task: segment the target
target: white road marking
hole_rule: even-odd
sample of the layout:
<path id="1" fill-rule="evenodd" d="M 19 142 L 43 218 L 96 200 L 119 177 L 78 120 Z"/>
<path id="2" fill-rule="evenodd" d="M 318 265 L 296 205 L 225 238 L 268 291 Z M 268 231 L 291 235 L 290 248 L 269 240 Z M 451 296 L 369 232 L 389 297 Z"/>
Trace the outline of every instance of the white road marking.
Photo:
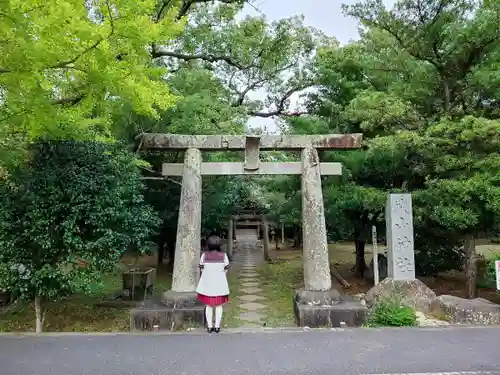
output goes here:
<path id="1" fill-rule="evenodd" d="M 416 373 L 391 373 L 371 374 L 361 374 L 364 375 L 500 375 L 500 369 L 497 371 L 474 371 L 452 372 L 438 372 Z"/>

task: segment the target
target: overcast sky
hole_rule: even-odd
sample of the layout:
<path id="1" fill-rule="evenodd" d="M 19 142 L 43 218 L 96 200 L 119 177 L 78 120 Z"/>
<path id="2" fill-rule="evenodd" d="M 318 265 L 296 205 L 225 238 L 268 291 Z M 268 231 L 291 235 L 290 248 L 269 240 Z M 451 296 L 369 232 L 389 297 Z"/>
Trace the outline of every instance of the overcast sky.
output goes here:
<path id="1" fill-rule="evenodd" d="M 305 19 L 305 24 L 321 30 L 329 36 L 334 37 L 342 44 L 358 38 L 357 28 L 358 26 L 355 20 L 342 14 L 341 7 L 342 4 L 353 4 L 359 1 L 351 0 L 346 0 L 342 1 L 334 0 L 254 0 L 253 5 L 260 10 L 270 20 L 276 20 L 302 14 Z M 254 15 L 259 15 L 259 12 L 247 4 L 245 10 L 245 14 Z M 393 0 L 385 0 L 384 3 L 388 4 L 392 4 Z"/>
<path id="2" fill-rule="evenodd" d="M 336 0 L 256 0 L 253 4 L 257 8 L 270 20 L 276 20 L 302 14 L 306 25 L 314 27 L 321 30 L 327 35 L 336 38 L 341 44 L 345 44 L 352 40 L 360 38 L 357 31 L 358 25 L 354 19 L 342 15 L 341 4 L 352 4 L 358 2 L 355 0 L 346 0 L 342 1 Z M 250 126 L 267 127 L 268 131 L 276 131 L 276 126 L 272 119 L 262 119 L 250 119 Z M 260 15 L 259 11 L 248 5 L 245 8 L 244 13 L 250 15 Z M 384 0 L 385 6 L 392 6 L 395 0 Z"/>

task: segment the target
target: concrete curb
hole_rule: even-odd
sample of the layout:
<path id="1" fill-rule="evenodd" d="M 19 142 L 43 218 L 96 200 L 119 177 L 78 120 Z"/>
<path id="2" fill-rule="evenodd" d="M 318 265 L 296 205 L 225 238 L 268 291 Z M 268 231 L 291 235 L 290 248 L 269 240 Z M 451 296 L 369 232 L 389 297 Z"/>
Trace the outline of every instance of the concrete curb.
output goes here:
<path id="1" fill-rule="evenodd" d="M 450 326 L 430 327 L 383 327 L 373 328 L 363 327 L 341 328 L 304 328 L 298 327 L 276 328 L 265 327 L 259 328 L 231 328 L 223 329 L 219 335 L 252 334 L 260 334 L 295 333 L 316 332 L 321 333 L 330 332 L 367 331 L 399 331 L 406 330 L 429 331 L 441 331 L 455 329 L 481 329 L 500 328 L 499 326 L 484 326 L 462 325 L 448 325 Z M 196 328 L 191 330 L 178 332 L 165 331 L 157 332 L 45 332 L 40 334 L 33 332 L 0 332 L 0 337 L 11 337 L 15 338 L 26 337 L 54 337 L 77 336 L 99 337 L 102 336 L 192 336 L 207 335 L 205 330 Z M 383 375 L 381 374 L 370 374 L 373 375 Z M 454 375 L 452 373 L 447 375 Z"/>

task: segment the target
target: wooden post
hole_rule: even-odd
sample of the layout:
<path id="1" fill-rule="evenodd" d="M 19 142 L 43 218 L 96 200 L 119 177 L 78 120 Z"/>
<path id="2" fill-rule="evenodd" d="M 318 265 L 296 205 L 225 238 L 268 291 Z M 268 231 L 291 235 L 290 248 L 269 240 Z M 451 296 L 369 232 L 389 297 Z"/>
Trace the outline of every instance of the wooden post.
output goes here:
<path id="1" fill-rule="evenodd" d="M 232 216 L 229 220 L 228 227 L 227 247 L 227 254 L 230 259 L 232 258 L 233 250 L 233 232 L 234 226 Z"/>
<path id="2" fill-rule="evenodd" d="M 464 245 L 466 265 L 465 269 L 467 278 L 467 298 L 472 299 L 477 298 L 477 285 L 476 287 L 477 279 L 477 261 L 475 245 L 475 239 L 473 235 L 467 234 L 465 237 L 465 241 Z"/>
<path id="3" fill-rule="evenodd" d="M 282 220 L 281 225 L 281 241 L 284 246 L 285 243 L 285 238 L 284 227 L 284 223 Z"/>
<path id="4" fill-rule="evenodd" d="M 274 233 L 275 245 L 275 250 L 278 250 L 279 248 L 279 244 L 277 230 L 277 228 L 276 225 L 274 231 L 275 235 Z"/>
<path id="5" fill-rule="evenodd" d="M 373 269 L 374 285 L 378 285 L 379 281 L 379 276 L 378 255 L 378 251 L 377 234 L 377 230 L 375 225 L 373 226 L 372 227 L 372 234 L 373 254 Z"/>
<path id="6" fill-rule="evenodd" d="M 270 258 L 269 257 L 269 240 L 268 225 L 267 220 L 263 215 L 262 219 L 263 229 L 263 243 L 264 257 L 267 262 Z"/>

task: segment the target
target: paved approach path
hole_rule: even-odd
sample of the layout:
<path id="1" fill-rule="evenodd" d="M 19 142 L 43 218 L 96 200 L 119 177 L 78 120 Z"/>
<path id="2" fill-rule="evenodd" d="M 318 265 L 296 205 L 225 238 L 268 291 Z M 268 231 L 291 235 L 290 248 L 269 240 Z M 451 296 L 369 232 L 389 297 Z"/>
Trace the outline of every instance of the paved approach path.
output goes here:
<path id="1" fill-rule="evenodd" d="M 500 375 L 499 349 L 500 345 L 500 328 L 449 328 L 419 329 L 407 328 L 403 329 L 350 329 L 343 331 L 312 331 L 268 332 L 235 334 L 227 331 L 218 335 L 192 333 L 168 335 L 94 335 L 30 336 L 0 336 L 0 375 L 198 375 L 337 375 L 431 373 L 477 371 L 489 371 L 491 375 Z"/>
<path id="2" fill-rule="evenodd" d="M 262 246 L 254 230 L 248 231 L 240 231 L 237 235 L 237 239 L 233 256 L 234 272 L 238 272 L 239 294 L 232 297 L 238 300 L 241 312 L 237 318 L 242 322 L 241 326 L 247 328 L 254 328 L 261 327 L 265 321 L 266 298 L 263 295 L 263 291 L 260 287 L 260 282 L 258 272 L 258 266 L 264 262 L 264 258 Z"/>

